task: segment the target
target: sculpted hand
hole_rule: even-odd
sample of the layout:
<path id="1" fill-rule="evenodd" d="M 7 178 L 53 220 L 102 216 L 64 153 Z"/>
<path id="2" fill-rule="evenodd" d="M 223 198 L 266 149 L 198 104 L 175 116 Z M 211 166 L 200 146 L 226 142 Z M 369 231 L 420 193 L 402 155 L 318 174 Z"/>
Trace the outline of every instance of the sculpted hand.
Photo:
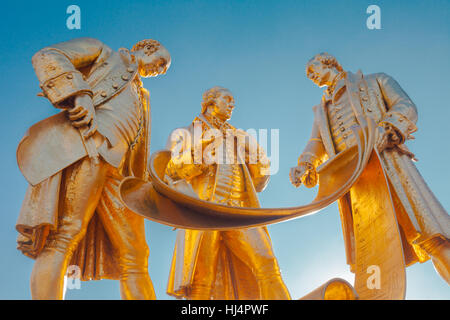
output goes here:
<path id="1" fill-rule="evenodd" d="M 97 123 L 95 115 L 95 111 L 92 99 L 89 95 L 85 94 L 81 94 L 75 98 L 74 107 L 68 110 L 69 115 L 69 119 L 72 121 L 72 125 L 77 128 L 87 127 L 83 133 L 83 137 L 87 138 L 94 134 L 97 129 Z"/>
<path id="2" fill-rule="evenodd" d="M 395 148 L 399 153 L 404 154 L 411 158 L 414 161 L 418 161 L 414 154 L 403 144 L 400 142 L 402 141 L 401 136 L 395 129 L 390 126 L 383 127 L 379 127 L 380 133 L 377 143 L 377 148 L 379 152 L 381 152 L 386 149 L 390 149 Z"/>
<path id="3" fill-rule="evenodd" d="M 177 170 L 177 173 L 180 178 L 189 181 L 193 178 L 203 173 L 207 168 L 208 167 L 203 164 L 184 164 L 182 167 Z"/>
<path id="4" fill-rule="evenodd" d="M 386 125 L 382 127 L 379 127 L 379 137 L 377 143 L 377 148 L 379 152 L 381 152 L 386 149 L 392 148 L 400 144 L 402 139 L 401 140 L 401 136 L 392 126 Z"/>
<path id="5" fill-rule="evenodd" d="M 312 164 L 307 163 L 303 163 L 299 165 L 299 166 L 291 168 L 290 173 L 290 180 L 292 184 L 296 187 L 298 187 L 303 183 L 306 187 L 310 188 L 314 187 L 317 183 L 318 178 L 315 169 L 312 165 Z"/>

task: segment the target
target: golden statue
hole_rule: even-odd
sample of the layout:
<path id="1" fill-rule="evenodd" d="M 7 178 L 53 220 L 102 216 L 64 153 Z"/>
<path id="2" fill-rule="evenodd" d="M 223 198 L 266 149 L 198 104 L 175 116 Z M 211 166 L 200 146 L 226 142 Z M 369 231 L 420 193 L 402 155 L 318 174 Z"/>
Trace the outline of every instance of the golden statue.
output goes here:
<path id="1" fill-rule="evenodd" d="M 223 231 L 241 228 L 259 227 L 315 213 L 338 200 L 340 210 L 348 262 L 355 275 L 355 291 L 359 299 L 404 299 L 406 288 L 406 266 L 431 259 L 438 273 L 448 282 L 449 278 L 449 247 L 450 217 L 426 185 L 413 163 L 415 159 L 404 143 L 416 129 L 417 112 L 415 106 L 406 94 L 393 79 L 385 74 L 363 76 L 361 72 L 354 74 L 343 70 L 334 57 L 327 54 L 319 54 L 307 64 L 307 75 L 320 86 L 328 86 L 320 105 L 314 107 L 315 120 L 311 138 L 296 167 L 291 169 L 291 180 L 296 187 L 302 183 L 309 187 L 319 185 L 317 195 L 313 201 L 305 205 L 285 208 L 263 208 L 237 205 L 210 201 L 208 187 L 194 191 L 185 183 L 172 183 L 166 174 L 167 164 L 173 160 L 170 151 L 164 150 L 152 154 L 149 169 L 150 181 L 130 177 L 123 181 L 120 188 L 121 199 L 133 211 L 151 220 L 179 228 Z M 190 283 L 193 275 L 173 272 L 169 290 L 177 283 Z M 333 297 L 353 297 L 344 286 L 333 286 Z M 187 175 L 203 171 L 204 167 L 187 162 L 187 166 L 183 167 Z M 325 297 L 329 286 L 325 285 L 318 292 L 319 297 Z M 177 247 L 175 254 L 181 255 L 187 252 L 192 255 L 193 250 L 183 252 L 184 247 Z M 173 264 L 173 270 L 180 270 L 179 264 Z"/>
<path id="2" fill-rule="evenodd" d="M 338 201 L 341 218 L 347 256 L 347 262 L 355 273 L 361 276 L 355 278 L 355 288 L 362 299 L 397 298 L 404 298 L 405 280 L 404 268 L 416 262 L 423 262 L 431 258 L 436 270 L 450 284 L 450 217 L 428 187 L 413 163 L 415 158 L 405 145 L 406 140 L 414 138 L 410 135 L 416 131 L 417 111 L 414 104 L 393 78 L 383 73 L 364 75 L 359 71 L 355 74 L 345 71 L 333 56 L 326 53 L 315 55 L 307 64 L 306 69 L 307 77 L 320 87 L 327 87 L 320 104 L 313 108 L 315 118 L 310 140 L 298 160 L 298 166 L 291 169 L 290 177 L 293 184 L 298 187 L 301 183 L 310 188 L 321 183 L 315 169 L 330 158 L 336 157 L 341 153 L 355 145 L 357 137 L 351 129 L 363 125 L 372 120 L 377 124 L 376 152 L 370 159 L 356 183 Z M 370 267 L 380 268 L 381 288 L 370 288 Z"/>
<path id="3" fill-rule="evenodd" d="M 221 87 L 214 87 L 203 93 L 202 111 L 188 128 L 174 130 L 168 142 L 168 149 L 182 153 L 182 162 L 176 157 L 171 157 L 166 170 L 166 181 L 172 187 L 207 201 L 234 207 L 260 207 L 256 194 L 264 189 L 269 179 L 268 170 L 270 164 L 262 149 L 253 142 L 259 156 L 254 162 L 249 162 L 249 144 L 244 145 L 244 139 L 250 137 L 244 131 L 238 130 L 228 123 L 234 107 L 234 100 L 230 91 Z M 167 291 L 171 295 L 181 298 L 198 299 L 290 299 L 288 291 L 281 277 L 279 267 L 273 251 L 267 227 L 224 231 L 178 230 L 177 237 Z M 191 144 L 191 138 L 195 136 L 195 128 L 199 128 L 201 144 Z M 195 154 L 199 150 L 203 155 L 199 161 L 195 161 Z M 207 156 L 216 156 L 216 161 L 205 161 Z"/>
<path id="4" fill-rule="evenodd" d="M 147 160 L 149 152 L 150 122 L 149 92 L 142 87 L 141 77 L 153 77 L 166 72 L 170 65 L 170 54 L 160 43 L 154 40 L 144 40 L 137 43 L 130 51 L 122 48 L 117 52 L 98 40 L 87 38 L 80 38 L 46 47 L 33 56 L 32 62 L 45 97 L 61 112 L 32 126 L 20 143 L 17 153 L 19 167 L 30 184 L 25 197 L 16 228 L 19 232 L 18 247 L 26 256 L 36 259 L 31 277 L 31 291 L 33 299 L 62 299 L 64 294 L 64 276 L 69 265 L 76 265 L 81 272 L 81 280 L 119 279 L 122 299 L 155 299 L 155 294 L 147 267 L 149 251 L 145 240 L 144 219 L 128 210 L 119 199 L 118 188 L 122 178 L 131 175 L 147 179 Z"/>

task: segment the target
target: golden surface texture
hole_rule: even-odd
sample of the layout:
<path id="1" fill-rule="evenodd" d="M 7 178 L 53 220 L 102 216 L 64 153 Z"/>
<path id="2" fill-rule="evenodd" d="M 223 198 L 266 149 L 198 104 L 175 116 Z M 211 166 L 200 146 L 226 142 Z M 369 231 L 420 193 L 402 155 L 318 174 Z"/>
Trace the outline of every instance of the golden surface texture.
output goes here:
<path id="1" fill-rule="evenodd" d="M 416 129 L 417 116 L 416 107 L 394 79 L 383 73 L 364 76 L 361 72 L 355 74 L 343 71 L 341 67 L 330 67 L 331 58 L 326 58 L 307 73 L 320 86 L 329 86 L 321 104 L 313 108 L 315 118 L 311 137 L 295 168 L 291 172 L 291 181 L 297 186 L 302 183 L 309 187 L 319 184 L 319 190 L 315 200 L 308 205 L 290 208 L 236 208 L 195 198 L 188 190 L 178 192 L 162 182 L 164 169 L 170 158 L 164 151 L 153 155 L 150 166 L 152 183 L 145 183 L 136 179 L 128 179 L 122 184 L 121 195 L 125 203 L 134 211 L 153 220 L 174 226 L 195 229 L 227 230 L 238 227 L 260 226 L 313 213 L 338 200 L 347 255 L 347 261 L 355 275 L 355 287 L 361 299 L 403 299 L 405 295 L 405 267 L 418 261 L 423 262 L 431 257 L 436 270 L 448 283 L 450 262 L 449 247 L 450 217 L 429 189 L 413 163 L 415 159 L 404 143 Z M 368 271 L 378 267 L 381 286 L 374 287 L 369 283 L 372 279 Z M 165 207 L 172 207 L 171 214 L 166 214 Z M 188 171 L 195 172 L 194 167 L 190 167 Z"/>
<path id="2" fill-rule="evenodd" d="M 309 205 L 291 208 L 235 208 L 206 202 L 174 191 L 162 182 L 164 168 L 170 156 L 161 151 L 152 156 L 150 171 L 152 183 L 146 184 L 136 179 L 128 179 L 122 184 L 121 195 L 127 205 L 134 211 L 153 220 L 175 226 L 189 228 L 226 230 L 235 227 L 259 226 L 313 213 L 338 199 L 348 262 L 356 274 L 355 285 L 361 299 L 403 299 L 405 292 L 405 267 L 417 261 L 423 262 L 431 258 L 436 269 L 445 280 L 449 280 L 449 216 L 429 189 L 413 163 L 414 156 L 403 144 L 416 129 L 415 123 L 417 119 L 416 108 L 409 98 L 392 78 L 383 73 L 365 76 L 336 70 L 339 85 L 328 83 L 340 92 L 333 98 L 340 103 L 339 109 L 332 106 L 333 92 L 328 90 L 321 103 L 313 108 L 315 117 L 311 138 L 299 159 L 299 166 L 292 170 L 291 179 L 296 186 L 302 183 L 311 188 L 319 182 L 319 190 L 316 199 Z M 369 289 L 369 267 L 380 267 L 382 287 Z M 172 207 L 171 214 L 165 214 L 164 206 Z M 336 117 L 336 121 L 330 122 L 329 117 Z M 330 129 L 330 123 L 338 128 Z M 366 183 L 358 183 L 359 178 Z"/>
<path id="3" fill-rule="evenodd" d="M 153 153 L 150 160 L 150 169 L 151 183 L 138 178 L 128 177 L 122 182 L 120 188 L 120 195 L 125 204 L 133 211 L 153 221 L 180 228 L 208 230 L 229 230 L 237 228 L 261 226 L 311 214 L 327 206 L 343 196 L 356 181 L 372 154 L 375 132 L 373 121 L 369 121 L 358 129 L 356 136 L 358 145 L 348 149 L 331 158 L 317 168 L 317 174 L 322 182 L 316 197 L 311 203 L 297 207 L 279 208 L 267 208 L 233 207 L 203 200 L 197 197 L 194 192 L 178 191 L 164 182 L 167 165 L 171 159 L 171 151 L 163 150 Z"/>
<path id="4" fill-rule="evenodd" d="M 339 278 L 335 278 L 328 281 L 323 285 L 314 290 L 308 294 L 298 300 L 358 300 L 359 296 L 351 284 L 344 280 Z"/>
<path id="5" fill-rule="evenodd" d="M 345 72 L 333 56 L 323 53 L 316 56 L 307 63 L 307 75 L 316 85 L 328 87 L 320 105 L 313 107 L 315 117 L 311 138 L 298 160 L 299 166 L 291 170 L 291 181 L 296 185 L 308 180 L 308 175 L 314 175 L 314 169 L 327 159 L 343 152 L 355 144 L 355 137 L 349 129 L 356 124 L 360 126 L 369 121 L 374 121 L 378 127 L 376 146 L 377 152 L 373 154 L 358 180 L 347 193 L 339 199 L 339 204 L 347 256 L 347 261 L 355 275 L 355 288 L 361 299 L 403 299 L 406 285 L 404 268 L 418 261 L 423 262 L 431 257 L 436 270 L 450 284 L 450 257 L 449 253 L 450 217 L 428 187 L 414 165 L 414 156 L 403 143 L 408 139 L 412 139 L 411 133 L 416 131 L 417 112 L 416 106 L 393 78 L 383 73 L 364 75 L 360 72 L 356 74 Z M 369 267 L 379 267 L 381 283 L 379 288 L 373 288 L 368 283 L 370 276 Z M 316 183 L 304 184 L 311 188 Z"/>
<path id="6" fill-rule="evenodd" d="M 19 232 L 18 247 L 24 254 L 36 260 L 31 277 L 31 291 L 33 299 L 62 299 L 64 294 L 64 278 L 68 265 L 79 267 L 81 280 L 120 279 L 121 296 L 125 299 L 155 299 L 155 293 L 147 270 L 148 248 L 145 240 L 144 219 L 134 214 L 119 199 L 119 185 L 125 176 L 133 175 L 144 179 L 148 177 L 147 166 L 150 138 L 150 116 L 149 93 L 143 87 L 139 76 L 147 77 L 165 73 L 170 64 L 170 56 L 164 47 L 153 40 L 144 40 L 138 43 L 135 50 L 120 49 L 117 53 L 96 39 L 80 38 L 47 47 L 35 54 L 32 60 L 44 96 L 62 112 L 31 127 L 19 145 L 17 155 L 19 167 L 30 184 L 16 226 Z"/>
<path id="7" fill-rule="evenodd" d="M 290 299 L 289 293 L 282 279 L 277 261 L 274 255 L 270 237 L 265 227 L 225 231 L 179 230 L 172 263 L 167 292 L 172 295 L 189 299 Z M 225 148 L 232 160 L 232 163 L 192 164 L 177 164 L 172 157 L 167 166 L 166 173 L 170 184 L 179 191 L 190 193 L 206 201 L 237 207 L 260 207 L 255 193 L 261 191 L 267 182 L 268 176 L 253 175 L 246 162 L 240 162 L 234 148 L 222 142 L 219 146 Z M 208 130 L 213 128 L 221 130 L 223 134 L 236 134 L 236 130 L 224 120 L 220 118 L 222 110 L 213 113 L 214 105 L 210 105 L 194 121 L 188 130 L 192 132 L 194 123 L 202 124 L 202 136 Z M 191 154 L 190 146 L 183 140 L 172 140 L 168 147 L 173 150 L 179 147 L 182 152 L 189 148 L 188 154 Z M 231 105 L 234 100 L 227 89 L 217 89 L 218 96 L 213 103 L 218 104 L 219 97 L 228 97 L 227 106 Z M 264 179 L 263 183 L 252 183 L 255 178 Z M 261 167 L 269 165 L 259 162 L 252 165 Z M 192 170 L 192 165 L 198 166 L 197 170 Z M 213 144 L 216 142 L 213 138 L 209 143 Z M 224 126 L 229 130 L 225 133 Z M 256 190 L 254 185 L 259 186 Z"/>

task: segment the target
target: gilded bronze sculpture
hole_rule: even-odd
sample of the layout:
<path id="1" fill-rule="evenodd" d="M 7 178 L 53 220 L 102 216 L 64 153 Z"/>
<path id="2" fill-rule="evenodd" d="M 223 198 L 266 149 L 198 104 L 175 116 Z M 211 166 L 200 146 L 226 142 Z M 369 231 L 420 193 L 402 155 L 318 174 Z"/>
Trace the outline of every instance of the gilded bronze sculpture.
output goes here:
<path id="1" fill-rule="evenodd" d="M 130 50 L 121 48 L 117 53 L 100 41 L 89 38 L 80 38 L 46 47 L 33 56 L 32 62 L 45 97 L 61 112 L 32 126 L 20 143 L 17 153 L 19 167 L 30 184 L 26 194 L 16 227 L 19 232 L 18 247 L 24 254 L 36 260 L 31 277 L 31 291 L 33 299 L 62 299 L 64 294 L 64 276 L 69 265 L 74 265 L 81 269 L 81 280 L 115 279 L 120 280 L 121 297 L 125 299 L 155 299 L 154 289 L 147 270 L 148 248 L 145 240 L 144 219 L 131 212 L 123 205 L 118 196 L 118 188 L 123 177 L 131 175 L 148 179 L 147 161 L 149 150 L 150 116 L 149 93 L 142 86 L 141 77 L 153 77 L 166 72 L 170 65 L 170 54 L 160 43 L 154 40 L 141 40 Z"/>
<path id="2" fill-rule="evenodd" d="M 204 93 L 201 114 L 195 118 L 190 126 L 182 130 L 175 130 L 169 139 L 168 148 L 174 155 L 168 163 L 166 171 L 166 179 L 171 186 L 210 202 L 223 204 L 234 207 L 260 207 L 255 193 L 264 190 L 269 178 L 267 171 L 269 164 L 262 149 L 258 145 L 254 145 L 260 156 L 253 163 L 249 161 L 249 148 L 243 145 L 247 133 L 233 127 L 229 122 L 234 106 L 233 96 L 226 88 L 214 87 Z M 290 299 L 289 294 L 280 274 L 279 266 L 273 252 L 271 241 L 267 230 L 264 226 L 258 228 L 223 231 L 179 230 L 167 290 L 170 295 L 192 299 Z M 191 144 L 196 125 L 200 134 L 200 142 Z M 194 160 L 196 151 L 203 153 L 198 162 Z M 182 154 L 182 160 L 178 162 L 174 151 Z M 206 156 L 216 155 L 215 161 L 207 161 Z M 212 130 L 216 135 L 208 135 Z"/>
<path id="3" fill-rule="evenodd" d="M 313 108 L 315 117 L 311 138 L 290 174 L 292 184 L 311 188 L 319 184 L 318 196 L 309 204 L 290 208 L 261 208 L 256 194 L 264 189 L 269 179 L 270 164 L 263 150 L 251 136 L 229 124 L 235 101 L 229 90 L 216 86 L 204 92 L 201 112 L 190 125 L 173 131 L 165 150 L 155 153 L 149 162 L 150 118 L 149 92 L 142 87 L 141 77 L 155 77 L 166 72 L 172 62 L 168 51 L 156 40 L 141 40 L 130 50 L 121 48 L 118 53 L 96 39 L 80 38 L 46 47 L 35 54 L 32 60 L 42 91 L 39 95 L 47 98 L 61 112 L 32 126 L 19 144 L 17 155 L 19 167 L 29 184 L 17 224 L 19 251 L 36 260 L 31 277 L 32 299 L 62 299 L 64 295 L 64 276 L 69 265 L 75 265 L 81 272 L 81 280 L 118 279 L 123 299 L 156 299 L 147 268 L 148 248 L 145 239 L 143 217 L 178 228 L 167 293 L 178 298 L 195 299 L 291 299 L 282 278 L 266 225 L 314 213 L 338 200 L 348 262 L 355 275 L 355 288 L 340 279 L 333 279 L 304 298 L 311 299 L 404 299 L 406 286 L 405 267 L 430 259 L 441 277 L 450 284 L 450 217 L 428 187 L 413 163 L 416 159 L 405 143 L 417 129 L 417 107 L 393 78 L 383 73 L 366 75 L 345 71 L 333 56 L 323 53 L 312 58 L 306 65 L 307 76 L 320 87 L 327 87 L 320 104 Z M 370 270 L 375 267 L 380 271 L 381 287 L 369 287 Z"/>
<path id="4" fill-rule="evenodd" d="M 302 183 L 309 187 L 320 185 L 316 198 L 310 204 L 288 208 L 257 208 L 225 205 L 197 199 L 192 191 L 180 192 L 186 185 L 180 185 L 180 191 L 169 187 L 163 181 L 165 169 L 171 158 L 167 151 L 156 152 L 152 157 L 150 165 L 151 183 L 134 178 L 125 179 L 121 187 L 121 197 L 130 209 L 152 220 L 176 227 L 206 230 L 226 230 L 243 227 L 257 227 L 314 213 L 335 201 L 339 202 L 348 261 L 355 276 L 355 289 L 360 299 L 401 299 L 405 298 L 406 282 L 405 267 L 418 261 L 423 262 L 430 258 L 440 275 L 448 282 L 449 250 L 448 236 L 450 231 L 449 216 L 426 185 L 413 163 L 415 157 L 407 148 L 404 143 L 416 129 L 417 112 L 415 106 L 406 94 L 391 77 L 383 73 L 364 76 L 360 73 L 345 72 L 332 56 L 320 53 L 307 64 L 307 75 L 320 86 L 329 86 L 320 106 L 314 107 L 315 119 L 312 136 L 304 152 L 300 157 L 298 167 L 292 168 L 290 176 L 293 184 L 298 186 Z M 379 270 L 381 286 L 370 285 L 371 277 L 370 270 Z M 192 166 L 189 170 L 195 171 L 199 168 Z"/>
<path id="5" fill-rule="evenodd" d="M 355 145 L 356 137 L 351 128 L 360 126 L 368 121 L 374 121 L 377 125 L 376 153 L 371 158 L 358 180 L 338 202 L 345 242 L 347 262 L 356 274 L 355 287 L 362 299 L 404 298 L 405 278 L 404 268 L 416 262 L 423 262 L 431 258 L 436 270 L 450 284 L 450 217 L 428 187 L 413 163 L 415 158 L 405 145 L 406 140 L 414 138 L 410 135 L 416 131 L 417 111 L 416 106 L 393 78 L 383 73 L 364 75 L 360 72 L 354 74 L 344 70 L 334 57 L 326 53 L 315 55 L 306 65 L 307 77 L 320 87 L 327 87 L 320 104 L 313 108 L 315 117 L 311 137 L 298 160 L 298 166 L 291 169 L 291 182 L 298 187 L 301 183 L 310 188 L 321 182 L 316 173 L 316 168 L 329 158 L 333 157 Z M 368 269 L 372 265 L 380 268 L 382 282 L 380 290 L 370 290 L 367 285 Z"/>

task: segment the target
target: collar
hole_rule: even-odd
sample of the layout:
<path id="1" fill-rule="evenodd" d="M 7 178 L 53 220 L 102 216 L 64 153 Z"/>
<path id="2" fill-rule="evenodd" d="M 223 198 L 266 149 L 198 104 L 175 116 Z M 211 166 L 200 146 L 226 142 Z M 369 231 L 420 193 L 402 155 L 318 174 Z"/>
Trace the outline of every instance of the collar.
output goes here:
<path id="1" fill-rule="evenodd" d="M 345 78 L 343 78 L 339 80 L 338 83 L 337 83 L 332 96 L 332 101 L 334 102 L 340 98 L 340 95 L 341 97 L 343 93 L 345 88 L 346 88 Z"/>
<path id="2" fill-rule="evenodd" d="M 342 95 L 343 91 L 346 87 L 346 83 L 345 81 L 346 77 L 346 73 L 345 72 L 344 76 L 340 77 L 334 87 L 330 87 L 325 90 L 324 95 L 325 100 L 334 102 Z"/>
<path id="3" fill-rule="evenodd" d="M 197 117 L 202 121 L 210 128 L 214 128 L 220 130 L 225 135 L 227 130 L 232 130 L 234 133 L 236 129 L 230 124 L 227 121 L 223 122 L 214 117 L 207 117 L 202 113 Z"/>
<path id="4" fill-rule="evenodd" d="M 206 114 L 202 114 L 204 118 L 208 121 L 208 123 L 212 125 L 214 128 L 221 129 L 223 128 L 226 122 L 224 121 L 222 121 L 216 117 L 212 116 L 207 116 Z"/>

